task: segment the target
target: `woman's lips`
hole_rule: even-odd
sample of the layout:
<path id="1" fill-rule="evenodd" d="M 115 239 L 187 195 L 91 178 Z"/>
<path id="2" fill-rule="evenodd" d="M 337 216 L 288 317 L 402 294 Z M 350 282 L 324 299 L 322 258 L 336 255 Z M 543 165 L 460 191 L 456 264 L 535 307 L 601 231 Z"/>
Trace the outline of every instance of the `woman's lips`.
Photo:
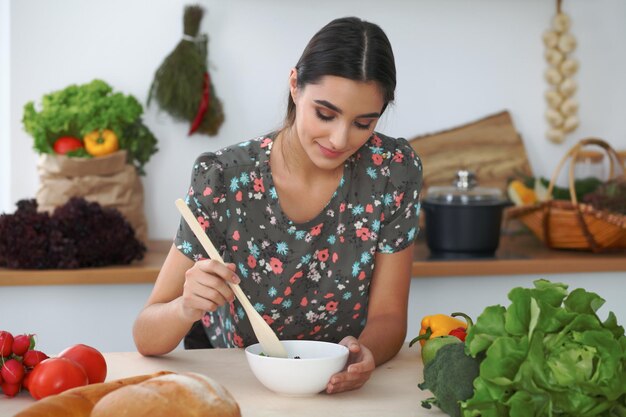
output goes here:
<path id="1" fill-rule="evenodd" d="M 328 158 L 336 158 L 342 155 L 344 153 L 331 150 L 319 144 L 318 145 L 323 155 Z"/>

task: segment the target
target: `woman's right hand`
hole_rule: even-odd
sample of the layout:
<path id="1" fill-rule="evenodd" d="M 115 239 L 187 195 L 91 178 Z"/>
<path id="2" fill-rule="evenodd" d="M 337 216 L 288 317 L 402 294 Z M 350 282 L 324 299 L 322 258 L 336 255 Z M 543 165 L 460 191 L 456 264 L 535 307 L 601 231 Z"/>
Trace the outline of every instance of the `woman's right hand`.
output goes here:
<path id="1" fill-rule="evenodd" d="M 183 293 L 181 297 L 181 312 L 183 317 L 190 321 L 195 321 L 201 319 L 205 311 L 215 311 L 218 307 L 234 300 L 235 296 L 228 283 L 239 284 L 240 279 L 235 273 L 236 267 L 234 263 L 224 264 L 214 260 L 206 259 L 197 262 L 189 269 L 185 272 L 185 281 L 183 287 Z"/>

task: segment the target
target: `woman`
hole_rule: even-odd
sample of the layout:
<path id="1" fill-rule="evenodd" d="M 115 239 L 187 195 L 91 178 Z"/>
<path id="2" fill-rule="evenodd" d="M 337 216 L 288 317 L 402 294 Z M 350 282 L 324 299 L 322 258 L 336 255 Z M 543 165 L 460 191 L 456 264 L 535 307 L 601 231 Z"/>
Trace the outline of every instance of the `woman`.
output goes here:
<path id="1" fill-rule="evenodd" d="M 196 321 L 201 319 L 213 347 L 241 347 L 257 342 L 250 325 L 227 282 L 237 283 L 281 339 L 308 339 L 338 342 L 350 348 L 348 368 L 332 377 L 327 386 L 328 394 L 362 387 L 375 367 L 392 358 L 404 344 L 412 249 L 418 223 L 421 163 L 406 140 L 389 138 L 374 132 L 377 122 L 393 98 L 396 83 L 394 57 L 388 38 L 378 26 L 353 17 L 331 21 L 312 38 L 289 77 L 288 111 L 283 129 L 214 153 L 203 153 L 194 164 L 187 202 L 213 243 L 224 255 L 226 266 L 210 260 L 183 220 L 151 294 L 133 329 L 138 351 L 145 355 L 165 354 L 175 348 Z"/>

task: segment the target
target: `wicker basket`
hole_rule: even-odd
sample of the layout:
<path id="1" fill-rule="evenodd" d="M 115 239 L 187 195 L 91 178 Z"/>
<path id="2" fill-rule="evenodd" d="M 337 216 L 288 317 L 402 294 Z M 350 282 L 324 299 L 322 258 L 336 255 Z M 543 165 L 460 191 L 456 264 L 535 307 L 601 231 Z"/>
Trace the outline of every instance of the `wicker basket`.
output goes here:
<path id="1" fill-rule="evenodd" d="M 581 250 L 587 250 L 598 252 L 609 249 L 626 247 L 626 215 L 603 210 L 597 210 L 591 205 L 579 203 L 576 196 L 574 184 L 574 162 L 583 147 L 591 145 L 599 146 L 608 154 L 610 162 L 610 171 L 609 178 L 624 177 L 623 163 L 619 155 L 609 144 L 602 140 L 593 138 L 582 140 L 566 153 L 558 165 L 551 179 L 548 189 L 548 196 L 552 196 L 552 192 L 560 171 L 569 159 L 569 178 L 568 178 L 571 201 L 563 200 L 550 200 L 536 204 L 509 208 L 506 212 L 506 217 L 519 219 L 541 240 L 550 248 Z"/>

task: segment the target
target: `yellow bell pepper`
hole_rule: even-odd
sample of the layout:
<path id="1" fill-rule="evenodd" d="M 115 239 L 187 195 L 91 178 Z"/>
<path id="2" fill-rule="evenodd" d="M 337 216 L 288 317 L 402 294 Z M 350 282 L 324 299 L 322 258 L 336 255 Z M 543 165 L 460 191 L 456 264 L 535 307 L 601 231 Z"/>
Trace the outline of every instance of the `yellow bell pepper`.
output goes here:
<path id="1" fill-rule="evenodd" d="M 410 346 L 418 340 L 423 347 L 426 340 L 441 336 L 447 336 L 453 330 L 460 328 L 467 329 L 467 323 L 463 321 L 444 314 L 434 314 L 436 315 L 425 316 L 422 320 L 419 335 L 410 342 Z M 454 315 L 460 315 L 462 314 L 454 313 Z"/>
<path id="2" fill-rule="evenodd" d="M 535 191 L 532 189 L 527 187 L 522 181 L 518 180 L 513 180 L 507 188 L 507 192 L 509 197 L 513 202 L 516 206 L 520 206 L 533 204 L 537 202 L 537 197 Z"/>
<path id="3" fill-rule="evenodd" d="M 84 136 L 83 140 L 86 151 L 91 155 L 96 157 L 110 154 L 117 151 L 119 148 L 119 143 L 117 135 L 112 130 L 104 129 L 103 131 L 95 130 Z"/>

